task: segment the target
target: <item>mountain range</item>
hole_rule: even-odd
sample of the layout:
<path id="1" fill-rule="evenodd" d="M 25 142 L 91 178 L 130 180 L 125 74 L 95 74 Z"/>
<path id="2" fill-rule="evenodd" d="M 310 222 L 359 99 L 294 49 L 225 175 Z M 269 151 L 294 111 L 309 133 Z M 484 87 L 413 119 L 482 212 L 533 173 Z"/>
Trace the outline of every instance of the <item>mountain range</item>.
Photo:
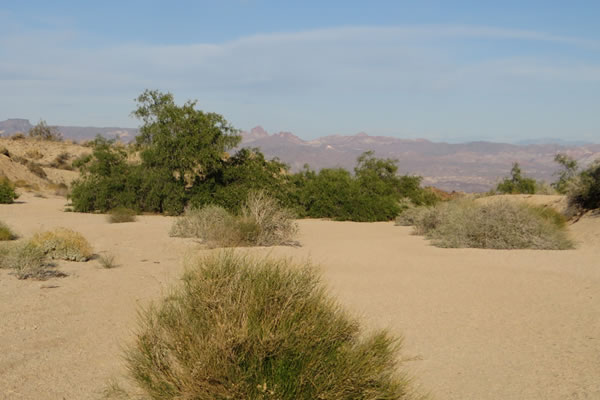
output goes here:
<path id="1" fill-rule="evenodd" d="M 586 165 L 600 158 L 600 144 L 562 142 L 558 143 L 511 144 L 480 141 L 461 143 L 434 142 L 424 139 L 407 139 L 369 135 L 363 132 L 355 135 L 332 135 L 310 140 L 304 140 L 289 132 L 269 133 L 259 126 L 247 131 L 241 131 L 242 141 L 240 147 L 259 147 L 267 158 L 278 158 L 289 165 L 293 171 L 299 170 L 306 164 L 316 170 L 333 167 L 354 168 L 357 156 L 372 149 L 378 157 L 397 159 L 400 173 L 424 176 L 424 184 L 447 190 L 473 192 L 490 190 L 502 177 L 507 176 L 513 163 L 518 162 L 526 175 L 548 182 L 554 180 L 557 167 L 553 157 L 558 153 L 565 153 Z M 137 129 L 125 128 L 106 128 L 58 126 L 66 139 L 79 140 L 91 139 L 98 134 L 109 137 L 119 137 L 127 142 L 137 134 Z M 11 135 L 18 131 L 27 132 L 32 126 L 28 120 L 20 119 L 0 120 L 0 134 Z"/>

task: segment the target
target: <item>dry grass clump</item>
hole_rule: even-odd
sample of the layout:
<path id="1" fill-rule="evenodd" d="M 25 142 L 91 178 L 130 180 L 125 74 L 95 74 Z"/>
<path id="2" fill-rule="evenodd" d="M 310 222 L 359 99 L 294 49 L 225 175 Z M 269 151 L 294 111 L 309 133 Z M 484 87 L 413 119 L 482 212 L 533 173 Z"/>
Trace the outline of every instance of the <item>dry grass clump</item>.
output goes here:
<path id="1" fill-rule="evenodd" d="M 19 279 L 27 279 L 44 280 L 53 277 L 63 277 L 67 275 L 55 269 L 55 267 L 52 263 L 48 262 L 47 257 L 43 250 L 30 241 L 26 241 L 7 245 L 0 246 L 0 268 L 5 268 L 13 270 L 13 274 Z"/>
<path id="2" fill-rule="evenodd" d="M 525 249 L 570 249 L 575 245 L 568 237 L 565 227 L 566 222 L 564 217 L 553 209 L 529 205 L 523 202 L 498 201 L 481 204 L 467 199 L 452 201 L 428 208 L 419 208 L 408 210 L 397 218 L 396 225 L 414 225 L 414 233 L 423 235 L 432 240 L 433 244 L 439 247 L 454 248 Z"/>
<path id="3" fill-rule="evenodd" d="M 232 215 L 220 206 L 209 205 L 199 209 L 188 209 L 183 216 L 176 220 L 169 235 L 177 237 L 196 237 L 202 239 L 212 247 L 259 246 L 269 246 L 287 244 L 291 242 L 297 231 L 297 225 L 293 219 L 292 212 L 280 206 L 276 200 L 269 197 L 263 192 L 251 192 L 247 200 L 242 207 L 240 215 L 236 216 Z"/>
<path id="4" fill-rule="evenodd" d="M 32 243 L 40 248 L 46 254 L 51 258 L 56 259 L 60 259 L 80 262 L 89 260 L 93 253 L 92 247 L 86 239 L 79 233 L 69 229 L 63 228 L 57 228 L 53 230 L 35 234 L 31 240 Z"/>
<path id="5" fill-rule="evenodd" d="M 313 269 L 306 265 L 293 265 L 287 260 L 254 259 L 227 252 L 199 260 L 184 274 L 181 285 L 173 289 L 169 296 L 140 313 L 140 325 L 135 341 L 126 354 L 129 370 L 138 386 L 152 399 L 195 399 L 199 400 L 226 399 L 294 399 L 415 399 L 406 377 L 397 372 L 399 341 L 386 331 L 363 335 L 357 321 L 349 316 L 325 291 Z"/>
<path id="6" fill-rule="evenodd" d="M 101 266 L 106 269 L 111 269 L 117 267 L 118 265 L 116 262 L 116 258 L 113 254 L 109 253 L 107 254 L 103 254 L 98 257 L 98 261 Z"/>
<path id="7" fill-rule="evenodd" d="M 8 225 L 3 222 L 0 221 L 0 241 L 7 241 L 14 240 L 18 237 L 17 236 Z"/>
<path id="8" fill-rule="evenodd" d="M 117 223 L 134 222 L 136 219 L 136 211 L 125 207 L 118 207 L 109 211 L 108 220 L 109 223 Z"/>

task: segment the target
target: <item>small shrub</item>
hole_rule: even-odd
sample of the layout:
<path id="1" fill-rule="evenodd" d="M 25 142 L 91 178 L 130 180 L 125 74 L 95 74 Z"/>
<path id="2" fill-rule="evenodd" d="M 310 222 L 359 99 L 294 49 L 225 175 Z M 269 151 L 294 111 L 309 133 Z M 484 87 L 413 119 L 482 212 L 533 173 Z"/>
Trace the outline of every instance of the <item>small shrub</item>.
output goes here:
<path id="1" fill-rule="evenodd" d="M 57 228 L 52 231 L 49 231 L 36 234 L 32 239 L 32 243 L 38 246 L 46 254 L 51 258 L 56 259 L 60 259 L 80 262 L 89 260 L 93 252 L 92 248 L 88 241 L 79 233 L 69 229 L 63 228 Z"/>
<path id="2" fill-rule="evenodd" d="M 11 136 L 11 140 L 16 140 L 14 141 L 21 140 L 25 139 L 25 134 L 21 132 L 17 132 Z"/>
<path id="3" fill-rule="evenodd" d="M 68 162 L 71 157 L 71 155 L 67 152 L 62 152 L 56 156 L 54 160 L 50 163 L 50 167 L 59 169 L 72 170 L 73 166 L 70 164 Z"/>
<path id="4" fill-rule="evenodd" d="M 579 209 L 588 210 L 596 209 L 600 208 L 600 160 L 579 173 L 569 184 L 567 191 L 570 205 Z"/>
<path id="5" fill-rule="evenodd" d="M 29 279 L 44 280 L 53 277 L 60 277 L 67 276 L 63 273 L 56 270 L 53 264 L 49 263 L 44 252 L 41 248 L 30 241 L 18 243 L 7 246 L 0 247 L 0 268 L 5 268 L 12 269 L 15 276 L 19 279 Z"/>
<path id="6" fill-rule="evenodd" d="M 105 254 L 99 256 L 98 261 L 103 268 L 107 269 L 111 269 L 117 267 L 116 258 L 113 254 Z"/>
<path id="7" fill-rule="evenodd" d="M 31 159 L 38 160 L 43 158 L 44 157 L 43 154 L 36 149 L 32 149 L 34 150 L 30 150 L 25 153 L 25 157 Z"/>
<path id="8" fill-rule="evenodd" d="M 228 252 L 200 260 L 183 275 L 183 283 L 161 302 L 153 305 L 140 314 L 140 326 L 134 343 L 125 354 L 129 370 L 136 383 L 150 399 L 274 399 L 283 400 L 340 399 L 416 399 L 406 377 L 397 371 L 400 342 L 385 330 L 367 334 L 361 332 L 358 321 L 352 318 L 327 294 L 311 266 L 296 266 L 285 260 L 255 260 Z"/>
<path id="9" fill-rule="evenodd" d="M 14 189 L 14 185 L 6 178 L 0 178 L 0 204 L 12 204 L 19 196 Z"/>
<path id="10" fill-rule="evenodd" d="M 63 139 L 62 135 L 57 128 L 52 126 L 48 126 L 44 120 L 40 120 L 40 122 L 30 129 L 29 134 L 30 137 L 40 140 L 53 141 L 62 141 Z"/>
<path id="11" fill-rule="evenodd" d="M 44 179 L 48 178 L 46 173 L 40 164 L 33 162 L 29 161 L 26 165 L 29 171 L 40 178 Z"/>
<path id="12" fill-rule="evenodd" d="M 432 240 L 433 244 L 439 247 L 462 248 L 466 247 L 477 248 L 504 249 L 555 249 L 559 250 L 573 248 L 573 243 L 566 234 L 564 217 L 552 209 L 529 205 L 523 202 L 503 201 L 492 201 L 482 204 L 469 200 L 455 200 L 429 208 L 412 211 L 404 218 L 401 214 L 396 223 L 400 225 L 414 223 L 415 229 L 415 234 L 421 234 Z"/>
<path id="13" fill-rule="evenodd" d="M 9 151 L 6 147 L 2 146 L 1 148 L 0 146 L 0 154 L 10 158 L 11 156 L 10 152 Z"/>
<path id="14" fill-rule="evenodd" d="M 0 221 L 0 241 L 8 241 L 13 240 L 17 238 L 17 235 L 11 230 L 9 226 L 4 223 Z"/>
<path id="15" fill-rule="evenodd" d="M 119 207 L 112 209 L 109 213 L 108 219 L 109 223 L 117 223 L 134 222 L 136 219 L 136 214 L 135 210 L 123 207 Z"/>
<path id="16" fill-rule="evenodd" d="M 246 227 L 242 230 L 247 234 L 250 234 L 248 242 L 260 246 L 271 246 L 289 243 L 296 234 L 298 228 L 294 218 L 294 214 L 289 210 L 280 206 L 279 202 L 266 194 L 264 191 L 253 191 L 248 194 L 248 198 L 242 207 L 241 214 L 241 219 Z"/>
<path id="17" fill-rule="evenodd" d="M 183 216 L 176 220 L 169 235 L 177 237 L 196 237 L 202 239 L 211 246 L 229 247 L 240 246 L 269 246 L 285 244 L 289 243 L 297 231 L 297 226 L 290 211 L 280 206 L 278 202 L 261 191 L 249 193 L 247 201 L 243 204 L 240 216 L 232 215 L 220 206 L 209 205 L 199 209 L 188 209 Z"/>

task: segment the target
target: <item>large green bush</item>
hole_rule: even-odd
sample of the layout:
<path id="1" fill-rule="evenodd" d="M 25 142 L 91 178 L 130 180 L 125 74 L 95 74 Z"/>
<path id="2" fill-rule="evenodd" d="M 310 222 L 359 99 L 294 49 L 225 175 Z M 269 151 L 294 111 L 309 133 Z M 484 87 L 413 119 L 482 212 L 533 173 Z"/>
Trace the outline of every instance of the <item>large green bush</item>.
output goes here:
<path id="1" fill-rule="evenodd" d="M 296 266 L 285 260 L 253 259 L 228 252 L 202 259 L 193 264 L 184 275 L 182 284 L 173 290 L 169 296 L 141 313 L 140 325 L 135 342 L 126 353 L 129 370 L 137 384 L 151 400 L 190 399 L 202 400 L 225 399 L 331 400 L 378 399 L 400 400 L 417 398 L 410 389 L 406 378 L 397 370 L 399 341 L 386 331 L 367 334 L 361 332 L 358 322 L 347 314 L 325 291 L 313 269 L 308 266 Z"/>
<path id="2" fill-rule="evenodd" d="M 0 177 L 0 204 L 9 204 L 13 203 L 15 199 L 19 197 L 15 190 L 14 185 L 7 179 L 3 177 Z"/>

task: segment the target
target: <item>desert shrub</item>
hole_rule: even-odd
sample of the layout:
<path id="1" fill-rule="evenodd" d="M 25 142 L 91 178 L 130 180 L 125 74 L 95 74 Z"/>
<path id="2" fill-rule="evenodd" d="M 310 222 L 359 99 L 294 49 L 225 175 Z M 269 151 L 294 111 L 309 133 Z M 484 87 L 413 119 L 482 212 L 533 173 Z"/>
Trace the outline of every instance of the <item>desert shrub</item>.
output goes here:
<path id="1" fill-rule="evenodd" d="M 66 275 L 55 269 L 55 266 L 48 261 L 46 255 L 42 249 L 30 241 L 4 245 L 0 249 L 0 268 L 5 268 L 13 270 L 14 275 L 19 279 L 29 279 L 44 280 L 51 277 L 61 277 Z"/>
<path id="2" fill-rule="evenodd" d="M 558 178 L 556 182 L 552 183 L 552 187 L 560 194 L 567 194 L 571 183 L 577 176 L 579 167 L 577 161 L 565 154 L 558 153 L 553 160 L 561 166 L 561 170 L 557 172 Z"/>
<path id="3" fill-rule="evenodd" d="M 11 140 L 21 140 L 25 139 L 26 136 L 25 135 L 23 132 L 16 132 L 18 133 L 14 133 L 11 137 Z"/>
<path id="4" fill-rule="evenodd" d="M 228 247 L 239 246 L 268 246 L 286 244 L 292 240 L 297 231 L 297 225 L 293 219 L 294 215 L 290 210 L 280 206 L 278 201 L 270 197 L 265 192 L 259 191 L 257 192 L 250 192 L 239 215 L 233 215 L 220 206 L 210 205 L 197 209 L 193 208 L 186 210 L 185 214 L 174 222 L 170 235 L 177 237 L 195 237 L 203 239 L 206 243 L 212 246 Z"/>
<path id="5" fill-rule="evenodd" d="M 17 235 L 12 231 L 8 225 L 3 222 L 0 221 L 0 241 L 8 241 L 13 240 L 17 238 Z"/>
<path id="6" fill-rule="evenodd" d="M 600 162 L 598 161 L 582 171 L 571 181 L 567 190 L 569 202 L 572 205 L 578 208 L 586 210 L 596 209 L 600 208 Z"/>
<path id="7" fill-rule="evenodd" d="M 83 167 L 91 161 L 92 161 L 92 154 L 83 154 L 74 159 L 71 165 L 75 168 L 79 168 Z M 92 142 L 87 142 L 90 143 L 94 143 Z"/>
<path id="8" fill-rule="evenodd" d="M 109 212 L 108 219 L 109 223 L 117 223 L 134 222 L 136 219 L 136 214 L 135 210 L 123 207 L 118 207 L 113 209 Z"/>
<path id="9" fill-rule="evenodd" d="M 472 200 L 454 200 L 437 206 L 414 211 L 405 217 L 401 215 L 397 223 L 402 224 L 414 223 L 415 229 L 415 234 L 422 234 L 431 239 L 433 244 L 439 247 L 462 248 L 466 247 L 500 249 L 568 249 L 573 247 L 573 243 L 567 236 L 564 217 L 557 212 L 548 208 L 529 205 L 523 202 L 503 201 L 491 201 L 484 203 L 479 203 Z"/>
<path id="10" fill-rule="evenodd" d="M 1 148 L 0 146 L 0 154 L 10 158 L 11 156 L 10 152 L 9 151 L 6 147 L 2 146 Z"/>
<path id="11" fill-rule="evenodd" d="M 37 246 L 46 254 L 51 258 L 56 259 L 60 259 L 79 262 L 89 260 L 93 253 L 92 247 L 86 239 L 79 233 L 69 229 L 63 228 L 57 228 L 51 231 L 48 231 L 35 234 L 31 240 L 31 243 Z"/>
<path id="12" fill-rule="evenodd" d="M 285 260 L 253 259 L 228 252 L 201 259 L 184 274 L 181 285 L 173 289 L 169 296 L 141 313 L 139 329 L 134 343 L 125 354 L 129 370 L 138 386 L 152 399 L 307 399 L 416 399 L 405 376 L 397 370 L 399 341 L 385 330 L 367 334 L 361 332 L 358 321 L 349 316 L 326 292 L 311 266 L 296 266 Z"/>
<path id="13" fill-rule="evenodd" d="M 100 266 L 106 269 L 111 269 L 117 267 L 116 258 L 114 254 L 108 253 L 109 254 L 104 254 L 99 256 L 98 259 Z"/>
<path id="14" fill-rule="evenodd" d="M 531 178 L 523 177 L 521 169 L 518 163 L 514 163 L 511 172 L 511 176 L 506 178 L 501 182 L 497 186 L 496 191 L 500 193 L 509 194 L 534 194 L 536 191 L 536 186 L 537 184 L 535 180 Z"/>
<path id="15" fill-rule="evenodd" d="M 48 126 L 44 120 L 40 120 L 40 122 L 30 129 L 29 134 L 30 137 L 40 140 L 55 141 L 62 141 L 62 135 L 57 128 L 52 126 Z"/>
<path id="16" fill-rule="evenodd" d="M 42 159 L 44 157 L 42 153 L 39 150 L 35 149 L 31 149 L 33 150 L 29 150 L 25 153 L 25 157 L 28 158 L 36 160 Z"/>
<path id="17" fill-rule="evenodd" d="M 11 204 L 19 197 L 15 190 L 15 186 L 8 179 L 4 177 L 0 177 L 0 204 Z"/>
<path id="18" fill-rule="evenodd" d="M 46 173 L 40 164 L 39 164 L 35 162 L 29 161 L 24 165 L 26 165 L 29 171 L 40 178 L 44 179 L 48 178 Z"/>
<path id="19" fill-rule="evenodd" d="M 50 163 L 50 167 L 59 169 L 72 170 L 73 166 L 68 162 L 71 157 L 71 155 L 67 152 L 62 152 L 56 156 L 54 160 Z"/>

